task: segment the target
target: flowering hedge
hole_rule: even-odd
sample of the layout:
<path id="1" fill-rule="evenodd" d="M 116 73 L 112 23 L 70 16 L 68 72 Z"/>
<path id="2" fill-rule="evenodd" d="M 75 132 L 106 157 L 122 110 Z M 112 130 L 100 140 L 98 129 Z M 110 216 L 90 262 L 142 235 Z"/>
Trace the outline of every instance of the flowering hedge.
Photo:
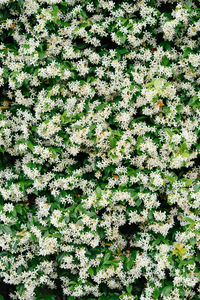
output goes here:
<path id="1" fill-rule="evenodd" d="M 199 281 L 200 277 L 200 189 L 198 156 L 200 151 L 199 133 L 200 109 L 200 13 L 199 0 L 143 0 L 139 1 L 69 0 L 0 0 L 0 86 L 1 92 L 0 105 L 0 248 L 0 281 L 11 285 L 9 299 L 65 299 L 91 299 L 107 300 L 200 299 Z"/>

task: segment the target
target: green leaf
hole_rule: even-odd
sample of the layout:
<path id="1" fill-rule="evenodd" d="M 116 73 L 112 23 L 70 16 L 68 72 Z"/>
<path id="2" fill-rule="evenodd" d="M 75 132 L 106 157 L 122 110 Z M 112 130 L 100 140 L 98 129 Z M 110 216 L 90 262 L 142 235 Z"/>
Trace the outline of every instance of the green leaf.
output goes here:
<path id="1" fill-rule="evenodd" d="M 140 197 L 137 201 L 136 199 L 136 206 L 139 207 L 142 203 L 142 199 Z"/>
<path id="2" fill-rule="evenodd" d="M 17 204 L 14 209 L 15 209 L 15 211 L 21 215 L 23 215 L 23 211 L 22 206 L 21 204 Z"/>
<path id="3" fill-rule="evenodd" d="M 18 5 L 19 3 L 20 8 L 23 8 L 25 0 L 18 0 Z"/>
<path id="4" fill-rule="evenodd" d="M 8 234 L 12 234 L 13 233 L 10 227 L 6 225 L 0 225 L 0 231 L 1 229 L 4 233 Z"/>
<path id="5" fill-rule="evenodd" d="M 23 292 L 25 288 L 24 289 L 24 284 L 19 284 L 17 287 L 17 291 L 18 291 L 20 296 L 22 296 Z"/>
<path id="6" fill-rule="evenodd" d="M 199 99 L 197 95 L 196 95 L 192 97 L 188 103 L 188 105 L 194 107 L 198 107 L 200 104 Z"/>
<path id="7" fill-rule="evenodd" d="M 103 109 L 107 104 L 108 103 L 104 103 L 100 104 L 100 105 L 96 107 L 96 111 L 103 110 Z"/>
<path id="8" fill-rule="evenodd" d="M 73 281 L 71 281 L 67 284 L 70 285 L 77 285 L 77 282 Z"/>
<path id="9" fill-rule="evenodd" d="M 110 144 L 112 148 L 116 148 L 115 147 L 117 143 L 116 137 L 115 139 L 112 135 L 109 137 Z"/>
<path id="10" fill-rule="evenodd" d="M 124 49 L 117 50 L 117 53 L 121 54 L 125 54 L 130 52 L 130 50 L 124 48 Z"/>
<path id="11" fill-rule="evenodd" d="M 77 225 L 81 226 L 83 223 L 84 222 L 80 219 L 77 221 Z"/>
<path id="12" fill-rule="evenodd" d="M 160 89 L 164 87 L 164 82 L 165 84 L 166 80 L 162 78 L 156 78 L 158 79 L 154 79 L 154 86 L 155 88 L 159 88 Z"/>
<path id="13" fill-rule="evenodd" d="M 13 244 L 12 248 L 15 252 L 17 250 L 18 242 L 17 241 L 14 243 Z"/>
<path id="14" fill-rule="evenodd" d="M 133 288 L 134 287 L 130 285 L 126 287 L 126 290 L 129 295 L 131 294 Z"/>
<path id="15" fill-rule="evenodd" d="M 172 137 L 174 133 L 173 132 L 171 129 L 167 128 L 165 128 L 165 130 L 169 135 L 170 136 Z"/>
<path id="16" fill-rule="evenodd" d="M 79 26 L 79 28 L 86 28 L 87 27 L 91 25 L 87 23 L 81 23 Z"/>
<path id="17" fill-rule="evenodd" d="M 34 145 L 30 142 L 32 141 L 28 141 L 27 144 L 28 147 L 32 152 L 34 148 Z"/>
<path id="18" fill-rule="evenodd" d="M 195 263 L 194 259 L 189 259 L 191 260 L 182 260 L 180 265 L 185 265 L 194 264 Z"/>
<path id="19" fill-rule="evenodd" d="M 170 66 L 170 62 L 167 56 L 165 54 L 162 59 L 162 64 L 165 66 Z"/>
<path id="20" fill-rule="evenodd" d="M 123 35 L 121 38 L 121 44 L 124 44 L 125 43 L 127 38 L 126 35 Z"/>
<path id="21" fill-rule="evenodd" d="M 179 295 L 184 298 L 181 299 L 185 299 L 185 292 L 183 288 L 178 288 L 179 290 Z"/>
<path id="22" fill-rule="evenodd" d="M 52 3 L 53 13 L 52 11 L 52 16 L 56 17 L 58 13 L 59 9 L 59 7 L 57 5 L 53 4 Z"/>
<path id="23" fill-rule="evenodd" d="M 161 293 L 160 289 L 156 287 L 154 290 L 153 294 L 152 295 L 154 299 L 158 299 Z"/>
<path id="24" fill-rule="evenodd" d="M 177 180 L 172 176 L 166 176 L 167 179 L 171 182 L 175 182 Z"/>
<path id="25" fill-rule="evenodd" d="M 189 57 L 188 56 L 189 54 L 193 52 L 191 48 L 190 47 L 186 47 L 186 48 L 183 54 L 183 58 Z"/>
<path id="26" fill-rule="evenodd" d="M 161 239 L 159 238 L 155 240 L 152 244 L 153 246 L 158 245 L 161 241 Z"/>
<path id="27" fill-rule="evenodd" d="M 186 158 L 189 158 L 190 156 L 189 152 L 182 152 L 181 155 Z M 186 184 L 186 186 L 187 186 L 187 185 Z"/>
<path id="28" fill-rule="evenodd" d="M 80 14 L 85 20 L 87 18 L 87 14 L 86 14 L 85 10 L 82 9 L 80 12 Z"/>
<path id="29" fill-rule="evenodd" d="M 105 299 L 114 300 L 119 300 L 119 296 L 115 295 L 111 295 L 109 296 Z"/>
<path id="30" fill-rule="evenodd" d="M 97 187 L 95 191 L 95 193 L 97 197 L 97 198 L 101 198 L 102 192 L 101 188 L 99 187 Z"/>
<path id="31" fill-rule="evenodd" d="M 44 295 L 44 300 L 55 300 L 56 298 L 56 296 L 54 295 L 46 295 L 45 297 Z"/>
<path id="32" fill-rule="evenodd" d="M 1 294 L 0 296 L 0 300 L 5 300 L 5 299 Z"/>
<path id="33" fill-rule="evenodd" d="M 66 255 L 66 253 L 62 253 L 58 256 L 57 257 L 56 259 L 59 264 L 61 264 L 63 260 L 63 259 Z"/>
<path id="34" fill-rule="evenodd" d="M 196 223 L 192 218 L 188 217 L 184 217 L 183 219 L 190 223 L 194 225 Z"/>
<path id="35" fill-rule="evenodd" d="M 159 100 L 159 96 L 157 95 L 155 96 L 154 96 L 152 100 L 153 102 L 154 103 L 155 103 Z"/>
<path id="36" fill-rule="evenodd" d="M 191 179 L 184 178 L 179 181 L 184 182 L 186 187 L 189 187 L 191 184 L 193 180 Z"/>
<path id="37" fill-rule="evenodd" d="M 167 286 L 162 289 L 162 293 L 164 296 L 168 296 L 170 293 L 173 287 L 174 286 L 170 285 L 168 286 Z"/>
<path id="38" fill-rule="evenodd" d="M 0 152 L 4 153 L 5 151 L 4 146 L 0 146 Z"/>
<path id="39" fill-rule="evenodd" d="M 17 273 L 18 275 L 22 273 L 24 269 L 24 266 L 20 265 L 17 270 Z M 1 299 L 0 298 L 0 300 L 1 300 Z"/>
<path id="40" fill-rule="evenodd" d="M 161 46 L 165 48 L 165 50 L 170 51 L 171 50 L 171 46 L 169 42 L 163 41 L 165 42 L 161 42 L 160 45 Z"/>
<path id="41" fill-rule="evenodd" d="M 104 263 L 107 263 L 111 255 L 109 254 L 111 253 L 106 253 L 104 257 Z"/>
<path id="42" fill-rule="evenodd" d="M 90 267 L 88 270 L 88 272 L 92 278 L 94 275 L 94 270 Z"/>
<path id="43" fill-rule="evenodd" d="M 148 219 L 150 223 L 153 222 L 154 218 L 153 216 L 153 212 L 150 210 L 149 209 L 148 215 Z"/>
<path id="44" fill-rule="evenodd" d="M 140 144 L 144 142 L 144 138 L 142 136 L 138 136 L 137 139 L 137 144 Z"/>
<path id="45" fill-rule="evenodd" d="M 132 259 L 127 259 L 126 265 L 127 271 L 130 271 L 132 269 L 133 265 L 133 263 L 134 263 Z"/>
<path id="46" fill-rule="evenodd" d="M 197 259 L 200 264 L 200 252 L 198 252 L 197 255 Z"/>
<path id="47" fill-rule="evenodd" d="M 68 223 L 69 223 L 70 219 L 70 217 L 71 216 L 67 215 L 64 217 L 65 222 Z"/>
<path id="48" fill-rule="evenodd" d="M 34 242 L 35 244 L 37 242 L 37 238 L 32 232 L 31 235 L 30 240 Z"/>
<path id="49" fill-rule="evenodd" d="M 40 296 L 35 299 L 37 300 L 55 300 L 56 298 L 56 296 L 54 295 L 48 295 L 44 296 Z"/>
<path id="50" fill-rule="evenodd" d="M 187 6 L 187 8 L 191 8 L 192 6 L 192 1 L 190 0 L 188 0 L 186 4 Z"/>

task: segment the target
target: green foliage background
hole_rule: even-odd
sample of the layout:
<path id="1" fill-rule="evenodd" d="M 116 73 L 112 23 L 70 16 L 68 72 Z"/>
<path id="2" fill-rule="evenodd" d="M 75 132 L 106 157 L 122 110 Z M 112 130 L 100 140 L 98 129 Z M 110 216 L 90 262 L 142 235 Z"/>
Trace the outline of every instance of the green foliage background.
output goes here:
<path id="1" fill-rule="evenodd" d="M 7 284 L 10 299 L 44 299 L 48 300 L 59 299 L 101 299 L 147 300 L 158 299 L 200 299 L 199 281 L 200 277 L 200 218 L 199 209 L 200 199 L 199 180 L 200 54 L 200 8 L 198 0 L 184 1 L 145 0 L 140 1 L 66 0 L 1 0 L 0 5 L 0 177 L 0 277 L 3 284 Z"/>

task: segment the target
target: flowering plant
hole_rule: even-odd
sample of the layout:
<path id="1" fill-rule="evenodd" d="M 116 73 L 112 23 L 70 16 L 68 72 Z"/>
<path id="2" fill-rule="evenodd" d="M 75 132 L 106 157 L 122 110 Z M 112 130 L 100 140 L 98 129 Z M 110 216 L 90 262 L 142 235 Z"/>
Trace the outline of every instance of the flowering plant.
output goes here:
<path id="1" fill-rule="evenodd" d="M 120 1 L 114 0 L 0 0 L 0 7 L 0 156 L 0 280 L 9 285 L 10 299 L 30 300 L 49 299 L 96 299 L 151 300 L 200 299 L 200 217 L 199 210 L 200 200 L 199 165 L 198 160 L 200 149 L 199 135 L 200 105 L 200 9 L 198 0 L 131 0 Z"/>

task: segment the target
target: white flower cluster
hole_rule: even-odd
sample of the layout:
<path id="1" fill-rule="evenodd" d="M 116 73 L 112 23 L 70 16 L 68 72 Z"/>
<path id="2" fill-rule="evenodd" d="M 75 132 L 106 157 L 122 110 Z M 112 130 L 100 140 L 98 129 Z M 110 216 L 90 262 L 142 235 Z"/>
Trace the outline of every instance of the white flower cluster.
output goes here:
<path id="1" fill-rule="evenodd" d="M 200 275 L 200 167 L 198 159 L 200 152 L 199 134 L 200 130 L 200 10 L 199 0 L 124 0 L 0 0 L 0 156 L 0 276 L 3 283 L 10 284 L 9 299 L 24 300 L 47 299 L 47 290 L 51 299 L 76 299 L 171 300 L 200 299 L 199 279 Z"/>

